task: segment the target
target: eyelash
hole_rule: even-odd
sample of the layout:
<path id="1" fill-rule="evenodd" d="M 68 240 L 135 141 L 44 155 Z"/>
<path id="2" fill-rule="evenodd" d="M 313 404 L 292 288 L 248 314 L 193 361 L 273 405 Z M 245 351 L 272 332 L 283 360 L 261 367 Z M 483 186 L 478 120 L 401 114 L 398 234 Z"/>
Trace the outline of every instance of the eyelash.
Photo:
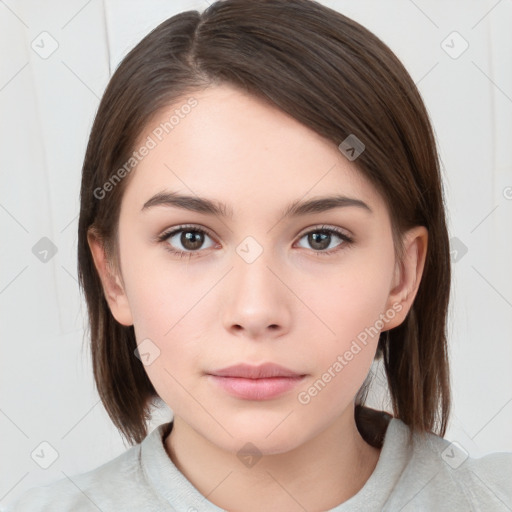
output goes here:
<path id="1" fill-rule="evenodd" d="M 172 246 L 166 241 L 172 236 L 183 231 L 187 231 L 195 232 L 207 235 L 211 238 L 214 238 L 209 232 L 201 228 L 191 225 L 182 225 L 167 231 L 157 237 L 157 241 L 164 243 L 165 250 L 180 258 L 186 258 L 190 259 L 200 255 L 201 250 L 193 251 L 182 251 L 173 249 Z M 334 234 L 344 241 L 334 249 L 317 251 L 313 250 L 314 253 L 319 256 L 331 256 L 343 249 L 351 246 L 354 240 L 339 230 L 335 228 L 325 226 L 321 226 L 308 231 L 304 233 L 300 236 L 299 240 L 312 233 Z"/>

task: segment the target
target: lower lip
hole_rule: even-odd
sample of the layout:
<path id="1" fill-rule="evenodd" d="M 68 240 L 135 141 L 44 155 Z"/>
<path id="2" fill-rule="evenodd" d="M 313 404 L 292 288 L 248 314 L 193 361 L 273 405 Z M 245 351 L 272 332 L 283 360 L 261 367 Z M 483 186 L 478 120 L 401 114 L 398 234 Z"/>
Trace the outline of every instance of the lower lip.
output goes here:
<path id="1" fill-rule="evenodd" d="M 278 377 L 255 379 L 232 377 L 224 377 L 213 375 L 208 375 L 212 380 L 226 391 L 236 397 L 251 400 L 264 400 L 273 398 L 282 394 L 292 389 L 296 386 L 303 380 L 304 376 L 292 377 Z"/>

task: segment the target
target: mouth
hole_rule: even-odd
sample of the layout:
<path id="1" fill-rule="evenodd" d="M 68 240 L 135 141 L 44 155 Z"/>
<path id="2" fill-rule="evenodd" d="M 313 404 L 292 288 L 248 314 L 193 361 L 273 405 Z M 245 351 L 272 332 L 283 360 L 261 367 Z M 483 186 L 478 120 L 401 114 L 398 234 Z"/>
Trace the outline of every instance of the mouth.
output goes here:
<path id="1" fill-rule="evenodd" d="M 210 380 L 222 389 L 235 397 L 250 400 L 264 400 L 276 397 L 292 389 L 302 382 L 306 375 L 296 372 L 277 364 L 269 363 L 257 366 L 253 366 L 245 364 L 240 364 L 217 370 L 212 371 L 207 374 Z"/>

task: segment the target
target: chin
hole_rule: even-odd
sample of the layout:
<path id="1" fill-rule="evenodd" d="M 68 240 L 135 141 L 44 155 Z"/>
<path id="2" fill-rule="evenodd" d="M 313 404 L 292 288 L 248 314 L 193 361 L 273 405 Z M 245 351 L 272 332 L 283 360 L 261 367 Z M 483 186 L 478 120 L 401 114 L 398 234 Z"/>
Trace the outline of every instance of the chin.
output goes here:
<path id="1" fill-rule="evenodd" d="M 222 448 L 236 455 L 244 464 L 245 455 L 255 455 L 257 459 L 263 456 L 284 454 L 291 451 L 298 447 L 299 440 L 295 439 L 291 440 L 289 435 L 287 439 L 270 439 L 271 435 L 267 438 L 265 434 L 260 437 L 253 436 L 249 433 L 238 436 L 236 434 L 228 445 Z"/>
<path id="2" fill-rule="evenodd" d="M 301 443 L 301 439 L 297 435 L 297 428 L 290 424 L 285 426 L 286 420 L 283 423 L 284 414 L 277 422 L 275 419 L 263 421 L 261 417 L 254 418 L 246 422 L 240 421 L 235 424 L 226 424 L 226 429 L 231 433 L 232 437 L 223 436 L 223 441 L 227 443 L 226 450 L 237 453 L 245 446 L 249 444 L 254 446 L 261 455 L 271 455 L 284 453 L 293 450 Z M 249 451 L 251 446 L 246 446 Z"/>

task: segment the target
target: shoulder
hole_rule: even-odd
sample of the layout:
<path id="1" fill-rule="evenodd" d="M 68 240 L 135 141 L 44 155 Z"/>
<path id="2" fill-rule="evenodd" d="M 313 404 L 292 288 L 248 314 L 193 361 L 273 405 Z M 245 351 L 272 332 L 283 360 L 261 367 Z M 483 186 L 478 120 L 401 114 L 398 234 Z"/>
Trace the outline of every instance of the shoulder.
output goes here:
<path id="1" fill-rule="evenodd" d="M 146 510 L 147 502 L 152 499 L 148 494 L 148 487 L 141 461 L 141 449 L 143 444 L 147 444 L 159 431 L 160 426 L 140 444 L 133 446 L 115 458 L 96 468 L 86 473 L 64 477 L 51 484 L 32 488 L 27 491 L 13 504 L 4 511 L 6 512 L 59 512 L 70 511 L 83 512 L 103 510 L 131 510 Z"/>
<path id="2" fill-rule="evenodd" d="M 6 512 L 26 512 L 31 511 L 35 512 L 66 511 L 70 510 L 82 512 L 102 510 L 108 499 L 109 489 L 117 486 L 123 477 L 130 475 L 131 481 L 137 473 L 136 468 L 136 462 L 140 446 L 133 447 L 114 459 L 91 471 L 77 475 L 67 476 L 48 485 L 31 488 L 23 494 L 16 503 L 6 510 Z"/>
<path id="3" fill-rule="evenodd" d="M 403 511 L 425 509 L 454 511 L 479 510 L 512 510 L 512 452 L 492 453 L 480 458 L 472 458 L 458 442 L 451 442 L 431 433 L 425 435 L 414 434 L 411 438 L 408 460 L 397 486 L 395 496 Z M 394 420 L 395 428 L 408 429 L 401 421 L 399 425 Z"/>
<path id="4" fill-rule="evenodd" d="M 512 453 L 492 453 L 478 459 L 468 458 L 465 464 L 461 466 L 462 472 L 461 476 L 458 480 L 463 491 L 474 499 L 474 503 L 485 504 L 500 506 L 504 510 L 512 510 Z"/>

